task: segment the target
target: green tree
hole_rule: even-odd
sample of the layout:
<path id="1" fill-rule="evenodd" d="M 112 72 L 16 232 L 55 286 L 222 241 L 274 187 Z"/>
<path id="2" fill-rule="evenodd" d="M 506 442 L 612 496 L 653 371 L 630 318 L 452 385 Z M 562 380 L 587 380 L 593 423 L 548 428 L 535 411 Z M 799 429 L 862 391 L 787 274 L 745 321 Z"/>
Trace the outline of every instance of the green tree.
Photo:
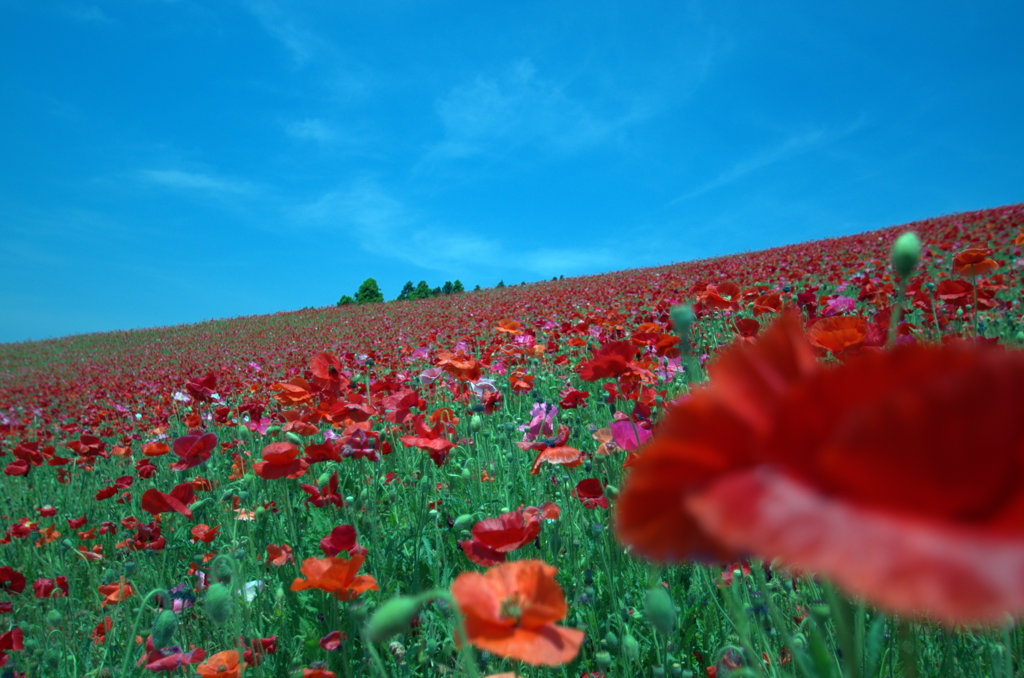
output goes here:
<path id="1" fill-rule="evenodd" d="M 502 279 L 497 285 L 496 288 L 504 288 L 505 286 L 505 284 Z"/>
<path id="2" fill-rule="evenodd" d="M 440 287 L 436 287 L 430 292 L 431 296 L 436 296 L 441 294 L 441 289 Z"/>
<path id="3" fill-rule="evenodd" d="M 460 280 L 455 280 L 452 287 L 452 292 L 457 294 L 465 292 L 463 284 Z"/>
<path id="4" fill-rule="evenodd" d="M 420 280 L 414 291 L 410 296 L 411 299 L 420 299 L 429 297 L 431 294 L 431 290 L 425 280 Z"/>
<path id="5" fill-rule="evenodd" d="M 355 299 L 348 295 L 343 295 L 337 303 L 338 307 L 353 304 L 355 303 Z"/>
<path id="6" fill-rule="evenodd" d="M 383 302 L 383 296 L 376 281 L 372 278 L 367 278 L 361 285 L 356 294 L 355 299 L 358 304 Z"/>
<path id="7" fill-rule="evenodd" d="M 481 288 L 479 284 L 475 285 L 473 292 L 474 291 L 480 291 L 481 289 Z"/>
<path id="8" fill-rule="evenodd" d="M 412 281 L 407 281 L 403 287 L 400 293 L 397 298 L 399 300 L 405 300 L 412 299 L 415 291 L 415 288 Z"/>
<path id="9" fill-rule="evenodd" d="M 445 281 L 445 282 L 441 289 L 443 294 L 448 295 L 452 294 L 453 290 L 453 285 L 451 281 Z"/>

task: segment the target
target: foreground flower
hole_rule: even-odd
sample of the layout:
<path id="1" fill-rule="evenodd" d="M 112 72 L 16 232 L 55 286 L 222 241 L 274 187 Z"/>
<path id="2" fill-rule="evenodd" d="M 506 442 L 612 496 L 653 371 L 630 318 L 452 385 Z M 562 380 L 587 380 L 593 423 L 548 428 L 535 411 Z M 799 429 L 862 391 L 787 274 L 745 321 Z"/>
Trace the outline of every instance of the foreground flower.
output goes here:
<path id="1" fill-rule="evenodd" d="M 617 504 L 617 530 L 621 540 L 652 559 L 713 558 L 728 562 L 748 552 L 829 577 L 850 594 L 861 596 L 888 612 L 912 616 L 927 615 L 947 625 L 1003 622 L 1005 613 L 1024 614 L 1024 485 L 1017 481 L 1024 461 L 1024 423 L 1019 416 L 1019 403 L 1024 401 L 1024 353 L 955 345 L 936 347 L 913 345 L 882 353 L 864 353 L 835 368 L 818 364 L 795 315 L 786 315 L 756 343 L 727 350 L 710 368 L 711 385 L 671 408 L 653 439 L 637 456 Z"/>
<path id="2" fill-rule="evenodd" d="M 534 665 L 559 665 L 571 661 L 578 653 L 584 638 L 583 631 L 558 626 L 554 623 L 566 617 L 567 608 L 562 590 L 554 579 L 557 569 L 537 560 L 525 560 L 500 564 L 483 574 L 472 572 L 460 574 L 453 583 L 451 591 L 464 618 L 466 640 L 478 648 L 500 656 L 512 658 Z"/>
<path id="3" fill-rule="evenodd" d="M 357 554 L 350 559 L 331 557 L 305 559 L 301 567 L 301 572 L 307 579 L 295 578 L 290 589 L 294 591 L 316 588 L 332 594 L 339 600 L 348 601 L 353 600 L 366 590 L 379 590 L 375 578 L 369 575 L 355 575 L 365 560 L 365 555 Z"/>
<path id="4" fill-rule="evenodd" d="M 215 654 L 211 656 L 203 663 L 196 667 L 197 673 L 204 678 L 239 678 L 241 675 L 242 667 L 240 663 L 240 656 L 238 652 L 234 650 L 227 650 Z"/>

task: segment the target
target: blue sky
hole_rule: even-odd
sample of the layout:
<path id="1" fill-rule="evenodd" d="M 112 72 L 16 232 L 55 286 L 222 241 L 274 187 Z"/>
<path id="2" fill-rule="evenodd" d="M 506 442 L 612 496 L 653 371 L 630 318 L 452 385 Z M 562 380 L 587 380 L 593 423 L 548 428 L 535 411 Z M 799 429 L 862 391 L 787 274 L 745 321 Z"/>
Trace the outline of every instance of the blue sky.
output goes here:
<path id="1" fill-rule="evenodd" d="M 683 261 L 870 230 L 921 218 L 1024 201 L 1024 50 L 1019 46 L 1024 3 L 908 2 L 450 2 L 299 0 L 128 0 L 105 2 L 0 0 L 0 248 L 0 342 L 182 323 L 332 304 L 372 275 L 390 300 L 405 282 L 461 280 L 468 289 Z"/>

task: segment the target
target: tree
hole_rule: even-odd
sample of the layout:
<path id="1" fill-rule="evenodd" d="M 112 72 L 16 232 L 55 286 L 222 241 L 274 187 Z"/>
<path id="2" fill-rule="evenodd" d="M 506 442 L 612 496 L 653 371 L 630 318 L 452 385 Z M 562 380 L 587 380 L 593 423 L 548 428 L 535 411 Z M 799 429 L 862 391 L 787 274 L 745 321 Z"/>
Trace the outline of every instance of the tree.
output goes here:
<path id="1" fill-rule="evenodd" d="M 436 296 L 441 294 L 441 289 L 440 287 L 436 287 L 430 292 L 431 296 Z"/>
<path id="2" fill-rule="evenodd" d="M 473 292 L 474 291 L 480 291 L 481 289 L 481 288 L 479 284 L 475 285 Z"/>
<path id="3" fill-rule="evenodd" d="M 399 300 L 408 300 L 414 298 L 413 296 L 415 289 L 412 281 L 407 281 L 403 287 L 400 293 L 397 298 Z"/>
<path id="4" fill-rule="evenodd" d="M 505 286 L 505 284 L 502 279 L 497 285 L 496 287 L 499 288 L 504 288 Z"/>
<path id="5" fill-rule="evenodd" d="M 353 304 L 355 303 L 355 299 L 348 295 L 343 295 L 337 303 L 338 307 Z"/>
<path id="6" fill-rule="evenodd" d="M 465 292 L 463 284 L 459 280 L 455 280 L 452 287 L 452 292 L 457 294 Z"/>
<path id="7" fill-rule="evenodd" d="M 367 278 L 361 285 L 356 294 L 355 299 L 358 304 L 383 302 L 383 296 L 376 281 L 372 278 Z"/>
<path id="8" fill-rule="evenodd" d="M 443 294 L 448 295 L 452 294 L 453 290 L 453 285 L 451 281 L 445 281 L 444 285 L 442 286 L 441 290 Z"/>
<path id="9" fill-rule="evenodd" d="M 413 293 L 410 297 L 412 299 L 420 299 L 429 297 L 431 294 L 431 290 L 425 280 L 420 280 Z"/>

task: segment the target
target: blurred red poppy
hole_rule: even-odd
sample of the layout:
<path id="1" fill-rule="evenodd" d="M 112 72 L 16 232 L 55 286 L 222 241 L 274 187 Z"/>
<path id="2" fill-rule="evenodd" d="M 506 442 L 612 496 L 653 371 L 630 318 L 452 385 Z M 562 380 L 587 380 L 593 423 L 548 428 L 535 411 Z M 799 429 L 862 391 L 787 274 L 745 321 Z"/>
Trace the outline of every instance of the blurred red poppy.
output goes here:
<path id="1" fill-rule="evenodd" d="M 604 490 L 600 481 L 596 478 L 590 478 L 579 481 L 576 485 L 572 495 L 578 498 L 585 508 L 589 509 L 602 508 L 607 509 L 609 506 L 608 499 L 604 494 Z"/>
<path id="2" fill-rule="evenodd" d="M 617 503 L 617 528 L 620 538 L 641 553 L 660 560 L 715 556 L 727 562 L 745 551 L 832 578 L 841 588 L 895 614 L 929 616 L 947 625 L 997 622 L 1024 611 L 1024 586 L 1004 573 L 1024 571 L 1024 490 L 1016 481 L 1024 449 L 1024 426 L 1017 410 L 1024 399 L 1024 354 L 969 345 L 932 346 L 908 345 L 883 353 L 866 353 L 828 370 L 817 363 L 795 316 L 787 314 L 755 344 L 730 348 L 711 367 L 711 384 L 670 409 L 653 440 L 640 452 Z"/>
<path id="3" fill-rule="evenodd" d="M 630 362 L 638 351 L 638 347 L 630 342 L 612 342 L 604 345 L 594 354 L 593 358 L 581 364 L 578 369 L 579 377 L 585 381 L 595 381 L 599 379 L 615 377 L 630 371 Z"/>

